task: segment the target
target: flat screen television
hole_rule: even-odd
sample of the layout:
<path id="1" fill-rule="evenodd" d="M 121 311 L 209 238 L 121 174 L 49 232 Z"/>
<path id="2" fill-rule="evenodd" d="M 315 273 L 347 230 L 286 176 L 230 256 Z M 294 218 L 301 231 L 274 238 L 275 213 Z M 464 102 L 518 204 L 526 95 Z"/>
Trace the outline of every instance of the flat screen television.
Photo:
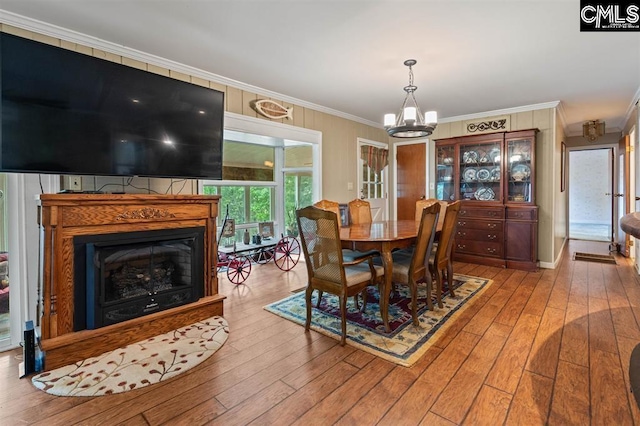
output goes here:
<path id="1" fill-rule="evenodd" d="M 224 106 L 224 93 L 211 89 L 5 33 L 0 33 L 0 86 L 1 92 L 0 171 L 10 172 L 126 176 L 221 179 Z"/>

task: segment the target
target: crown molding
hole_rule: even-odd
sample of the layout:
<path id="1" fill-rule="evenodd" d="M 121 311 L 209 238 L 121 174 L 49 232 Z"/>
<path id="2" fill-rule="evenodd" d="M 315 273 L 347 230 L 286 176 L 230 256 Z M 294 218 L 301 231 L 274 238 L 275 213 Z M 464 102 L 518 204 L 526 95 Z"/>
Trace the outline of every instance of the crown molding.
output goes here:
<path id="1" fill-rule="evenodd" d="M 167 59 L 81 33 L 51 24 L 6 11 L 0 9 L 0 23 L 11 25 L 19 28 L 70 42 L 75 43 L 139 61 L 207 80 L 220 84 L 232 87 L 299 106 L 339 117 L 377 128 L 383 128 L 382 124 L 340 111 L 248 84 Z"/>
<path id="2" fill-rule="evenodd" d="M 563 104 L 560 100 L 557 107 L 558 116 L 560 120 L 560 124 L 563 129 L 565 134 L 567 133 L 567 128 L 568 130 L 566 116 Z"/>
<path id="3" fill-rule="evenodd" d="M 501 115 L 518 113 L 544 109 L 557 108 L 561 101 L 553 101 L 550 102 L 528 105 L 510 108 L 489 111 L 470 114 L 450 117 L 437 120 L 443 123 L 461 121 L 488 117 Z"/>

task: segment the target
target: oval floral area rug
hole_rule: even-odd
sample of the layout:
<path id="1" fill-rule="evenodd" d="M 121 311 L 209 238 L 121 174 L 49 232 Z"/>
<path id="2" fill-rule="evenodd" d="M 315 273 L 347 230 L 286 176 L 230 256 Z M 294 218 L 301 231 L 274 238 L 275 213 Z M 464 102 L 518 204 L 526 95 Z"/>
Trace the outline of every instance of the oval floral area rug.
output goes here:
<path id="1" fill-rule="evenodd" d="M 169 379 L 188 370 L 204 361 L 221 347 L 227 339 L 229 331 L 227 322 L 222 316 L 214 317 L 103 354 L 85 360 L 36 375 L 31 379 L 34 386 L 50 394 L 61 396 L 97 396 L 118 393 L 140 388 Z"/>

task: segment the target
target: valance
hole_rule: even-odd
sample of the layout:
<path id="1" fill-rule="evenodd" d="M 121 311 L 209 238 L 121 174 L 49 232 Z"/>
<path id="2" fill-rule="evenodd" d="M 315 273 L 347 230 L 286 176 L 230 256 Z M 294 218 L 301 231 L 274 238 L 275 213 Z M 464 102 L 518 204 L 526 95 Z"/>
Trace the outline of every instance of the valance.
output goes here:
<path id="1" fill-rule="evenodd" d="M 388 164 L 388 150 L 383 148 L 379 148 L 374 146 L 368 145 L 362 145 L 361 148 L 361 159 L 372 169 L 377 173 L 380 173 Z"/>

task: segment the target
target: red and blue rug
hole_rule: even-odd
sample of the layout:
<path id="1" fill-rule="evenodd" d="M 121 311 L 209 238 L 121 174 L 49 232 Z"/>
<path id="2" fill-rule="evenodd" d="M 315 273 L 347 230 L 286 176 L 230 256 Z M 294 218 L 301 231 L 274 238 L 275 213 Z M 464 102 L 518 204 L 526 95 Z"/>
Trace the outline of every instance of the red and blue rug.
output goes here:
<path id="1" fill-rule="evenodd" d="M 434 297 L 434 311 L 427 310 L 426 287 L 419 285 L 418 304 L 419 326 L 414 326 L 411 319 L 410 296 L 407 286 L 397 285 L 389 303 L 389 316 L 390 332 L 385 332 L 383 323 L 379 310 L 379 294 L 376 287 L 368 288 L 367 308 L 363 313 L 355 307 L 353 298 L 349 299 L 347 305 L 347 343 L 358 348 L 403 366 L 411 366 L 418 360 L 446 329 L 451 322 L 472 302 L 473 298 L 488 288 L 492 281 L 488 279 L 455 274 L 456 297 L 443 296 L 443 308 L 438 308 Z M 339 340 L 341 335 L 341 324 L 338 300 L 336 296 L 324 293 L 320 306 L 316 308 L 318 293 L 314 291 L 311 329 Z M 304 326 L 306 318 L 305 292 L 301 291 L 275 303 L 265 306 L 266 310 L 294 322 Z"/>

